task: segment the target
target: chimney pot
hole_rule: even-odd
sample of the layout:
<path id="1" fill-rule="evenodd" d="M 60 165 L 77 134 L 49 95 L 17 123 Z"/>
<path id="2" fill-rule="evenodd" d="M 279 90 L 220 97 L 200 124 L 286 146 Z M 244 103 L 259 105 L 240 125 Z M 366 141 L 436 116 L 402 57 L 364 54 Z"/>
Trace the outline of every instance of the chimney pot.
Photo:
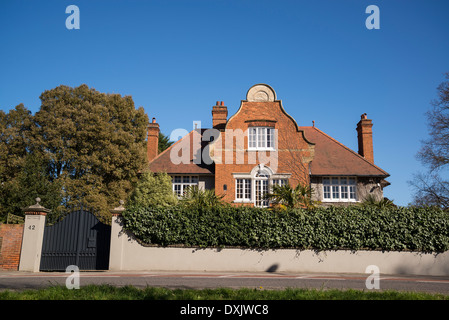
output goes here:
<path id="1" fill-rule="evenodd" d="M 213 128 L 220 130 L 224 130 L 225 127 L 227 122 L 227 117 L 228 113 L 226 105 L 225 107 L 223 101 L 217 101 L 216 105 L 212 107 L 212 122 Z"/>

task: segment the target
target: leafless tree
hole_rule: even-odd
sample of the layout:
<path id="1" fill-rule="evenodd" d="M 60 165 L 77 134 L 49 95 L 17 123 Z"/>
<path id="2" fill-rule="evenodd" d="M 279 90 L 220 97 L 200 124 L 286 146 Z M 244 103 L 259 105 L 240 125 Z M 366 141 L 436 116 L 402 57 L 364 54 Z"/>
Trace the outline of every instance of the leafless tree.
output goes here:
<path id="1" fill-rule="evenodd" d="M 446 81 L 443 81 L 437 88 L 438 94 L 438 98 L 431 103 L 432 107 L 426 114 L 429 128 L 429 139 L 422 141 L 422 146 L 420 151 L 418 152 L 417 157 L 424 166 L 428 167 L 428 172 L 416 174 L 410 184 L 415 188 L 416 192 L 414 198 L 413 204 L 418 205 L 435 205 L 449 210 L 449 182 L 447 179 L 447 172 L 449 161 L 449 72 L 445 74 Z"/>

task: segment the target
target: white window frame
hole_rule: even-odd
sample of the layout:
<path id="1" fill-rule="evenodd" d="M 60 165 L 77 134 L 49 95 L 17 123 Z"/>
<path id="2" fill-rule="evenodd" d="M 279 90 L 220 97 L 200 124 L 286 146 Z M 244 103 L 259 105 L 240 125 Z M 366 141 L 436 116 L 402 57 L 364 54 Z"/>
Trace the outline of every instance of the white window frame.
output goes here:
<path id="1" fill-rule="evenodd" d="M 248 150 L 275 150 L 275 127 L 248 127 Z"/>
<path id="2" fill-rule="evenodd" d="M 288 178 L 275 178 L 271 179 L 271 183 L 272 187 L 274 185 L 283 186 L 288 184 Z"/>
<path id="3" fill-rule="evenodd" d="M 198 186 L 199 177 L 196 175 L 173 175 L 172 178 L 172 189 L 174 193 L 178 198 L 182 198 L 182 197 L 190 186 Z M 177 189 L 179 189 L 179 193 L 178 191 Z"/>
<path id="4" fill-rule="evenodd" d="M 357 178 L 352 176 L 330 176 L 322 178 L 322 193 L 323 191 L 322 200 L 324 202 L 357 202 Z"/>
<path id="5" fill-rule="evenodd" d="M 241 202 L 249 202 L 251 201 L 252 189 L 252 180 L 248 178 L 236 178 L 235 181 L 235 197 L 236 201 Z M 241 196 L 238 196 L 240 192 Z"/>
<path id="6" fill-rule="evenodd" d="M 257 187 L 263 188 L 262 193 L 270 192 L 272 185 L 281 183 L 288 184 L 288 180 L 292 174 L 274 174 L 270 168 L 265 166 L 262 164 L 257 166 L 249 173 L 232 173 L 235 180 L 235 198 L 234 203 L 251 203 L 255 206 L 262 207 L 267 207 L 269 203 L 260 199 L 257 199 Z M 238 197 L 238 186 L 239 180 L 245 180 L 244 188 L 246 187 L 246 183 L 249 182 L 250 184 L 250 198 L 248 198 L 246 193 L 242 197 Z M 264 185 L 263 185 L 266 180 L 266 189 Z M 243 189 L 244 194 L 245 193 L 245 189 Z"/>

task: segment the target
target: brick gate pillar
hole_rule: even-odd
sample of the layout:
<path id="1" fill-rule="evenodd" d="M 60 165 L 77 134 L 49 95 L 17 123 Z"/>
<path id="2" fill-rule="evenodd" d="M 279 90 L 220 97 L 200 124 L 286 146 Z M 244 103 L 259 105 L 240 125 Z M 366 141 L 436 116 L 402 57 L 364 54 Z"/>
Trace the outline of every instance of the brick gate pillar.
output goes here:
<path id="1" fill-rule="evenodd" d="M 23 233 L 22 244 L 19 267 L 19 271 L 24 271 L 39 272 L 42 248 L 43 239 L 46 215 L 51 211 L 45 208 L 38 203 L 42 200 L 40 198 L 36 198 L 36 204 L 23 209 L 25 216 L 25 221 Z"/>
<path id="2" fill-rule="evenodd" d="M 117 271 L 122 270 L 123 249 L 124 243 L 126 236 L 123 231 L 122 225 L 122 214 L 125 209 L 123 200 L 120 200 L 120 206 L 115 208 L 111 210 L 112 215 L 111 234 L 110 251 L 109 270 L 113 271 Z"/>

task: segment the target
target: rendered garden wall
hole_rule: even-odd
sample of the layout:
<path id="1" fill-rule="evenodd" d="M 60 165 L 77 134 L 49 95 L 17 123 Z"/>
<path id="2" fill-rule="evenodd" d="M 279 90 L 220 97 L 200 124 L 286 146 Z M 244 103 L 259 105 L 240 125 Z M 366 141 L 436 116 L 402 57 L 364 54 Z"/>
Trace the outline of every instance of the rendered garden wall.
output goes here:
<path id="1" fill-rule="evenodd" d="M 376 265 L 382 274 L 449 275 L 448 230 L 448 214 L 441 211 L 423 212 L 418 209 L 392 212 L 362 211 L 366 215 L 375 215 L 375 220 L 361 217 L 360 210 L 340 209 L 345 212 L 321 211 L 315 212 L 316 216 L 309 219 L 303 216 L 304 212 L 288 213 L 261 212 L 251 209 L 241 209 L 236 216 L 231 212 L 202 211 L 189 210 L 190 213 L 155 209 L 145 210 L 124 211 L 124 217 L 117 215 L 113 217 L 111 239 L 110 270 L 217 271 L 237 271 L 258 272 L 265 271 L 288 272 L 312 272 L 365 273 L 367 266 Z M 133 221 L 140 221 L 143 232 L 138 238 L 130 229 Z M 283 243 L 288 243 L 296 233 L 295 241 L 306 241 L 296 247 L 279 247 Z M 233 244 L 237 239 L 248 242 L 246 246 L 232 246 L 225 243 L 227 238 Z M 376 248 L 377 244 L 382 243 L 381 237 L 389 237 L 383 243 L 390 248 Z M 298 225 L 298 230 L 291 230 L 291 235 L 287 234 L 292 225 Z M 370 236 L 374 247 L 365 249 L 366 243 L 370 243 Z M 336 247 L 337 242 L 350 248 Z M 261 235 L 267 235 L 267 239 L 259 241 Z M 145 243 L 142 239 L 152 239 L 152 243 Z M 310 228 L 309 234 L 304 234 L 304 228 Z M 290 225 L 287 221 L 300 218 Z M 323 241 L 321 249 L 315 246 Z M 415 251 L 408 247 L 416 246 Z M 259 228 L 260 232 L 250 229 Z M 187 234 L 191 241 L 186 241 Z M 181 243 L 174 243 L 177 238 Z M 395 219 L 393 223 L 387 219 Z M 244 214 L 255 216 L 240 216 Z M 378 225 L 372 221 L 379 221 Z M 355 248 L 358 243 L 361 247 Z"/>

